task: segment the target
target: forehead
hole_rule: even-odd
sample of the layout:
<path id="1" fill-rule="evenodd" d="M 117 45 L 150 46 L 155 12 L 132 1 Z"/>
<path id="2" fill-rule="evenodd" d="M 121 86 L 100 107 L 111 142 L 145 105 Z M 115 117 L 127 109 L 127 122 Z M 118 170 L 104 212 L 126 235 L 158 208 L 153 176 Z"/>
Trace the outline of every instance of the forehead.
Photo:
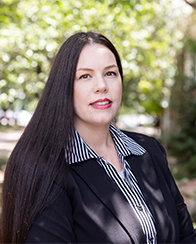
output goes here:
<path id="1" fill-rule="evenodd" d="M 78 66 L 91 65 L 96 64 L 99 62 L 100 62 L 104 65 L 109 63 L 116 64 L 116 59 L 114 55 L 109 48 L 101 44 L 88 44 L 84 46 L 80 54 L 78 62 Z"/>

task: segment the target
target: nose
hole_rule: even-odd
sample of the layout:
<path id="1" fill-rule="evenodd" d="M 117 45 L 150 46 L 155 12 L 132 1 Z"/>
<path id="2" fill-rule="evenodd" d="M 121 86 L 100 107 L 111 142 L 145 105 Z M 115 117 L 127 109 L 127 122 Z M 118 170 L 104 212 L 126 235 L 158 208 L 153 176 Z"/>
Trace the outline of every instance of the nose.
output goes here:
<path id="1" fill-rule="evenodd" d="M 101 93 L 106 92 L 108 91 L 108 87 L 107 82 L 104 78 L 105 77 L 98 77 L 95 82 L 94 91 L 95 93 L 99 93 L 99 92 Z"/>

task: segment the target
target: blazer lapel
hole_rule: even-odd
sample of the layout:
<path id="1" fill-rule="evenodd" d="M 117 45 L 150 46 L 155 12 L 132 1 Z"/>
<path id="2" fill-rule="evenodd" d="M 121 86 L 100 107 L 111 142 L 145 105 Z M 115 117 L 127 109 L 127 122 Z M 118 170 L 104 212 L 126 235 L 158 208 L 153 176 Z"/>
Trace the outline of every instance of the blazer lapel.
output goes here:
<path id="1" fill-rule="evenodd" d="M 167 243 L 164 241 L 166 241 L 168 234 L 168 228 L 164 228 L 168 226 L 168 218 L 166 217 L 168 214 L 163 196 L 161 191 L 160 190 L 159 181 L 156 174 L 152 161 L 152 160 L 148 152 L 147 152 L 141 156 L 136 156 L 132 155 L 126 158 L 129 163 L 138 182 L 140 188 L 146 200 L 146 202 L 154 218 L 156 223 L 155 223 L 157 231 L 158 238 L 162 238 L 163 239 L 158 239 L 158 243 Z M 163 234 L 164 231 L 164 236 Z"/>
<path id="2" fill-rule="evenodd" d="M 73 169 L 86 183 L 89 187 L 100 200 L 113 214 L 122 227 L 133 241 L 135 243 L 147 243 L 140 224 L 133 210 L 120 190 L 113 182 L 109 177 L 105 171 L 96 161 L 92 159 L 84 162 L 71 165 L 71 169 Z"/>

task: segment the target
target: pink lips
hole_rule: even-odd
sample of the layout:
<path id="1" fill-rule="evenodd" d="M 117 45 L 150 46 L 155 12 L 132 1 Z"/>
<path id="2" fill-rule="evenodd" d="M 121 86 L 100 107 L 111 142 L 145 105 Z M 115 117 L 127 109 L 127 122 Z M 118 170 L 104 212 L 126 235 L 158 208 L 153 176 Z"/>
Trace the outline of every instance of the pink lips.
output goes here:
<path id="1" fill-rule="evenodd" d="M 112 103 L 110 99 L 105 98 L 103 99 L 99 99 L 90 104 L 93 108 L 98 109 L 106 109 L 111 107 Z"/>

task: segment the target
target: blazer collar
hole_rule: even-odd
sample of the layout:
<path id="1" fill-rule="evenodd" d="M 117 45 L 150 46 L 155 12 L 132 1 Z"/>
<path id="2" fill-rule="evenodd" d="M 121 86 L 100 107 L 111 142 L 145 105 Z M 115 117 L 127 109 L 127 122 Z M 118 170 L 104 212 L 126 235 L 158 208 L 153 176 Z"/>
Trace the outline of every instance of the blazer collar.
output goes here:
<path id="1" fill-rule="evenodd" d="M 80 163 L 70 165 L 70 169 L 75 171 L 86 183 L 89 187 L 100 200 L 113 214 L 122 227 L 126 232 L 134 243 L 146 243 L 146 239 L 138 219 L 135 215 L 133 210 L 125 198 L 120 190 L 112 181 L 101 166 L 94 159 L 90 159 L 90 160 Z"/>

